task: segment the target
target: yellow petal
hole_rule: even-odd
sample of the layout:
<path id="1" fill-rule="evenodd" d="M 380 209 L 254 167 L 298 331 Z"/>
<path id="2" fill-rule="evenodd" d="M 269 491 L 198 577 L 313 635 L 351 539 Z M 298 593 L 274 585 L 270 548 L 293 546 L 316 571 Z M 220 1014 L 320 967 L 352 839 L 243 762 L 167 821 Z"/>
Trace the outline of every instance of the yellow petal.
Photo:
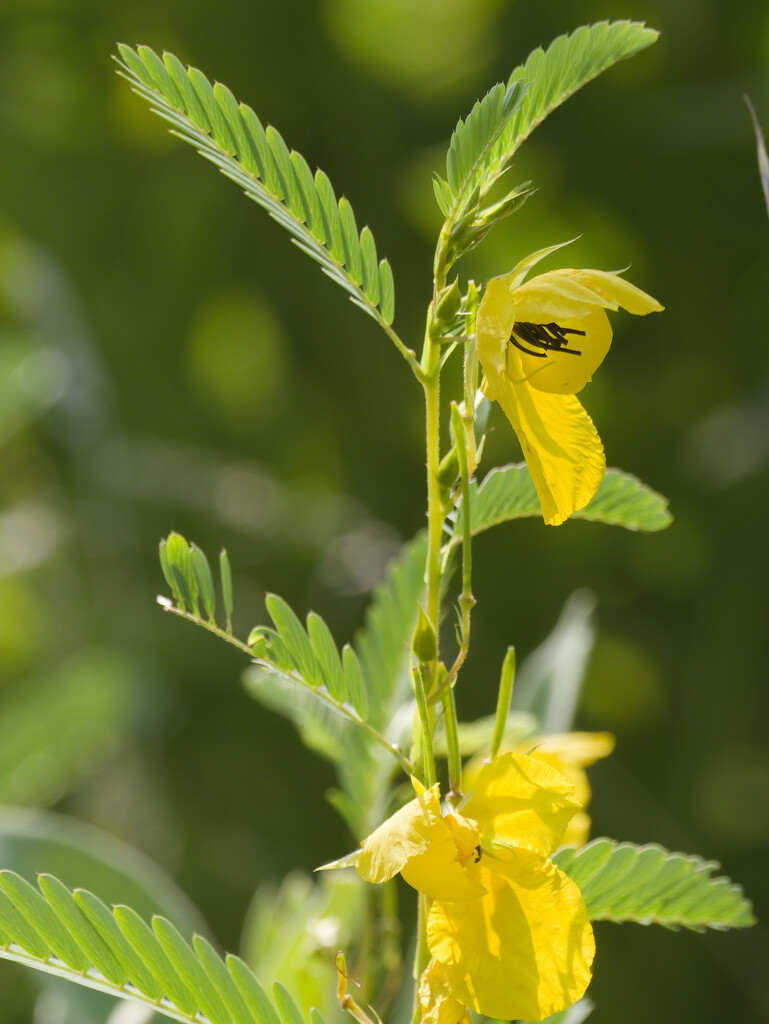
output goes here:
<path id="1" fill-rule="evenodd" d="M 423 1024 L 459 1024 L 466 1012 L 465 1006 L 450 993 L 453 980 L 453 969 L 433 958 L 421 976 L 418 992 Z"/>
<path id="2" fill-rule="evenodd" d="M 365 880 L 376 883 L 387 881 L 396 875 L 410 859 L 426 850 L 431 840 L 435 823 L 441 821 L 439 788 L 437 784 L 427 791 L 413 779 L 417 793 L 416 799 L 408 803 L 388 819 L 364 841 L 356 865 L 358 872 Z"/>
<path id="3" fill-rule="evenodd" d="M 424 851 L 409 858 L 400 871 L 407 883 L 430 898 L 457 901 L 476 899 L 485 891 L 474 873 L 470 873 L 465 866 L 472 858 L 472 852 L 480 845 L 480 835 L 475 825 L 465 822 L 460 833 L 462 847 L 458 845 L 454 831 L 444 818 L 439 818 L 431 828 L 429 843 Z"/>
<path id="4" fill-rule="evenodd" d="M 560 842 L 569 821 L 580 806 L 573 798 L 573 788 L 566 779 L 549 766 L 522 753 L 508 753 L 497 758 L 478 772 L 474 781 L 473 792 L 463 809 L 464 813 L 478 823 L 482 838 L 517 848 L 523 848 L 545 855 L 553 851 Z"/>
<path id="5" fill-rule="evenodd" d="M 598 489 L 605 473 L 605 460 L 602 443 L 592 422 L 577 398 L 571 395 L 547 394 L 525 384 L 515 385 L 508 381 L 487 377 L 486 393 L 500 404 L 518 437 L 539 497 L 545 522 L 551 525 L 560 525 L 575 511 L 586 506 Z"/>
<path id="6" fill-rule="evenodd" d="M 584 732 L 571 732 L 562 734 L 547 734 L 537 739 L 534 756 L 539 757 L 544 755 L 557 757 L 562 763 L 586 767 L 611 754 L 615 746 L 615 737 L 609 732 L 594 733 Z"/>
<path id="7" fill-rule="evenodd" d="M 453 997 L 488 1017 L 505 1020 L 518 1019 L 535 1022 L 569 1007 L 582 996 L 590 980 L 595 945 L 586 907 L 577 886 L 551 863 L 531 852 L 520 851 L 512 862 L 505 864 L 483 861 L 476 869 L 488 891 L 481 899 L 464 903 L 433 903 L 428 919 L 427 934 L 428 947 L 435 958 L 453 969 L 451 989 Z"/>
<path id="8" fill-rule="evenodd" d="M 600 297 L 607 308 L 623 308 L 632 314 L 643 315 L 656 311 L 661 311 L 665 308 L 654 298 L 616 274 L 595 270 L 571 270 L 560 271 L 563 274 L 570 275 L 581 284 Z"/>

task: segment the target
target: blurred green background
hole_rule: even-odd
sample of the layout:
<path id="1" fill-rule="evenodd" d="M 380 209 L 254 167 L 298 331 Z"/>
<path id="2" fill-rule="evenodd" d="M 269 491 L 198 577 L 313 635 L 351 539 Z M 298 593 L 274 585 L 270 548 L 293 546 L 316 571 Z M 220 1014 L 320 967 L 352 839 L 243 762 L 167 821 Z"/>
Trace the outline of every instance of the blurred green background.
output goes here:
<path id="1" fill-rule="evenodd" d="M 438 215 L 430 182 L 457 118 L 533 49 L 585 21 L 642 19 L 663 32 L 658 44 L 593 82 L 536 130 L 511 173 L 540 189 L 460 270 L 480 280 L 503 272 L 530 251 L 577 236 L 566 265 L 621 269 L 667 306 L 659 318 L 615 317 L 616 340 L 609 359 L 583 397 L 602 435 L 610 464 L 633 472 L 670 497 L 676 523 L 664 534 L 643 536 L 579 521 L 553 530 L 536 521 L 499 528 L 476 543 L 474 645 L 458 700 L 464 717 L 490 713 L 505 646 L 526 654 L 548 634 L 569 594 L 584 586 L 596 594 L 598 630 L 578 725 L 616 733 L 617 753 L 593 771 L 595 832 L 716 858 L 766 912 L 769 817 L 766 476 L 769 453 L 769 232 L 744 92 L 769 131 L 769 13 L 764 0 L 584 0 L 580 5 L 489 0 L 283 0 L 282 4 L 220 0 L 139 0 L 127 6 L 82 0 L 2 0 L 0 21 L 0 803 L 57 809 L 130 842 L 165 868 L 199 907 L 224 948 L 238 948 L 245 910 L 258 884 L 341 855 L 350 841 L 324 797 L 332 771 L 302 749 L 291 727 L 247 699 L 238 682 L 245 663 L 236 653 L 158 609 L 157 540 L 174 527 L 212 554 L 225 544 L 235 567 L 236 625 L 241 634 L 264 619 L 263 594 L 275 589 L 300 611 L 319 610 L 341 642 L 349 638 L 388 560 L 423 523 L 422 397 L 401 360 L 379 333 L 258 208 L 167 131 L 116 75 L 110 58 L 117 40 L 168 49 L 230 87 L 345 192 L 396 272 L 396 328 L 416 347 L 421 339 Z M 599 925 L 595 1022 L 769 1021 L 766 930 L 682 936 L 633 926 Z M 30 1021 L 32 985 L 19 967 L 1 964 L 0 1024 Z M 521 458 L 513 434 L 497 417 L 485 466 Z"/>

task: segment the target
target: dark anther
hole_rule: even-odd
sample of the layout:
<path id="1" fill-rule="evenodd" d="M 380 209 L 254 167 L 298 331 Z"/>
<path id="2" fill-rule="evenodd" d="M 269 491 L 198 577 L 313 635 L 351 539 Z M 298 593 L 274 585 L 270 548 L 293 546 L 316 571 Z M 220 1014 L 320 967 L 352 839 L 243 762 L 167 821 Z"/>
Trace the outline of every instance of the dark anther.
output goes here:
<path id="1" fill-rule="evenodd" d="M 479 844 L 474 851 L 474 862 L 477 863 L 479 862 L 482 856 L 482 850 Z"/>
<path id="2" fill-rule="evenodd" d="M 569 339 L 565 336 L 571 334 L 584 336 L 586 332 L 576 329 L 562 327 L 555 322 L 547 324 L 538 324 L 523 322 L 517 322 L 514 327 L 509 340 L 512 344 L 525 353 L 540 358 L 545 358 L 548 352 L 552 351 L 580 356 L 582 351 L 568 348 Z M 535 348 L 533 350 L 524 346 L 518 339 L 526 342 Z"/>

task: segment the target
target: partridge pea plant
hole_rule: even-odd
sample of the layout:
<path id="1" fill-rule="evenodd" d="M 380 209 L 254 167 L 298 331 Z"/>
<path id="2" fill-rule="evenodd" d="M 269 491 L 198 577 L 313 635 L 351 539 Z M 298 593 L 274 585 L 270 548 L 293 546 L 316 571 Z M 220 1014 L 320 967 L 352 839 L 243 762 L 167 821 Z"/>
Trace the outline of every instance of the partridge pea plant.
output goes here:
<path id="1" fill-rule="evenodd" d="M 500 1020 L 582 1022 L 592 1009 L 586 995 L 597 950 L 592 921 L 632 921 L 693 929 L 743 927 L 754 920 L 741 890 L 700 858 L 606 839 L 589 840 L 587 765 L 612 751 L 611 735 L 569 733 L 590 636 L 589 608 L 574 598 L 543 648 L 517 670 L 512 646 L 501 667 L 496 713 L 471 723 L 458 722 L 454 691 L 465 679 L 473 616 L 472 541 L 476 535 L 511 520 L 540 515 L 554 527 L 573 517 L 645 531 L 662 530 L 672 521 L 665 500 L 634 477 L 606 467 L 603 445 L 578 397 L 610 351 L 615 311 L 641 316 L 663 310 L 659 302 L 620 274 L 561 266 L 562 239 L 480 284 L 463 278 L 456 265 L 528 198 L 533 186 L 507 175 L 517 150 L 543 118 L 590 79 L 655 42 L 656 33 L 638 22 L 585 26 L 536 51 L 458 121 L 448 148 L 445 173 L 432 183 L 444 223 L 437 240 L 422 348 L 396 331 L 394 278 L 368 227 L 359 230 L 351 205 L 330 182 L 224 86 L 148 48 L 119 47 L 119 71 L 158 115 L 267 211 L 381 329 L 425 398 L 427 529 L 408 542 L 374 596 L 361 631 L 340 649 L 323 619 L 311 610 L 304 621 L 276 594 L 265 599 L 271 622 L 238 639 L 232 629 L 232 577 L 226 552 L 219 559 L 221 611 L 209 559 L 175 532 L 160 544 L 161 564 L 172 596 L 158 599 L 164 607 L 226 640 L 251 660 L 244 682 L 248 694 L 293 720 L 304 743 L 334 764 L 339 784 L 329 797 L 341 817 L 340 858 L 311 880 L 294 876 L 252 911 L 244 955 L 221 957 L 204 937 L 186 941 L 177 925 L 159 916 L 148 925 L 139 914 L 43 875 L 36 887 L 9 871 L 0 873 L 0 955 L 147 1006 L 175 1020 L 216 1024 L 320 1024 L 347 1011 L 363 1024 L 384 1020 L 456 1024 L 478 1014 Z M 478 481 L 488 415 L 495 402 L 510 422 L 510 457 L 520 448 L 526 461 L 492 468 Z M 458 393 L 441 387 L 446 366 L 462 361 Z"/>

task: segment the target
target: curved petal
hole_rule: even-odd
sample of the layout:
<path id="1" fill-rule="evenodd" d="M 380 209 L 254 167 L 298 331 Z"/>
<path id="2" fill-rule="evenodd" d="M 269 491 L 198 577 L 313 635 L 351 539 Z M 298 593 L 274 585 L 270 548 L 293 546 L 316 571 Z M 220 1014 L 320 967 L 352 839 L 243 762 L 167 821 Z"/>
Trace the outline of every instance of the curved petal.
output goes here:
<path id="1" fill-rule="evenodd" d="M 480 770 L 474 780 L 472 793 L 462 811 L 477 822 L 483 839 L 509 846 L 534 851 L 541 855 L 550 854 L 560 842 L 570 820 L 581 805 L 573 799 L 573 787 L 561 774 L 540 760 L 522 753 L 509 753 L 499 757 Z"/>
<path id="2" fill-rule="evenodd" d="M 480 845 L 480 837 L 477 826 L 460 818 L 459 836 L 461 845 L 457 842 L 457 836 L 446 818 L 439 818 L 432 826 L 428 845 L 425 850 L 409 858 L 401 869 L 402 876 L 409 885 L 433 899 L 456 901 L 476 899 L 485 891 L 474 873 L 470 873 L 464 866 L 472 859 L 472 851 Z"/>
<path id="3" fill-rule="evenodd" d="M 486 393 L 499 403 L 517 435 L 540 500 L 545 522 L 551 525 L 561 524 L 575 511 L 586 506 L 598 489 L 605 473 L 605 460 L 602 443 L 592 422 L 577 398 L 571 395 L 550 394 L 535 390 L 527 384 L 516 385 L 509 381 L 487 375 Z"/>
<path id="4" fill-rule="evenodd" d="M 423 1024 L 459 1024 L 466 1013 L 465 1005 L 452 996 L 453 969 L 433 958 L 421 976 L 418 992 L 422 1015 Z"/>
<path id="5" fill-rule="evenodd" d="M 364 841 L 356 865 L 358 872 L 365 880 L 376 883 L 387 881 L 399 873 L 410 859 L 426 850 L 431 840 L 436 823 L 441 821 L 439 788 L 437 784 L 427 791 L 416 780 L 412 779 L 417 796 L 388 819 Z"/>
<path id="6" fill-rule="evenodd" d="M 431 954 L 453 969 L 452 996 L 492 1019 L 537 1021 L 567 1008 L 582 996 L 589 982 L 595 946 L 587 911 L 577 886 L 546 859 L 522 850 L 511 863 L 477 868 L 488 891 L 482 899 L 465 903 L 433 903 L 428 920 L 427 939 Z"/>
<path id="7" fill-rule="evenodd" d="M 600 297 L 606 307 L 615 309 L 620 307 L 635 315 L 644 315 L 656 311 L 661 311 L 665 308 L 654 298 L 616 274 L 595 270 L 583 269 L 579 270 L 569 269 L 560 272 L 569 275 Z"/>

